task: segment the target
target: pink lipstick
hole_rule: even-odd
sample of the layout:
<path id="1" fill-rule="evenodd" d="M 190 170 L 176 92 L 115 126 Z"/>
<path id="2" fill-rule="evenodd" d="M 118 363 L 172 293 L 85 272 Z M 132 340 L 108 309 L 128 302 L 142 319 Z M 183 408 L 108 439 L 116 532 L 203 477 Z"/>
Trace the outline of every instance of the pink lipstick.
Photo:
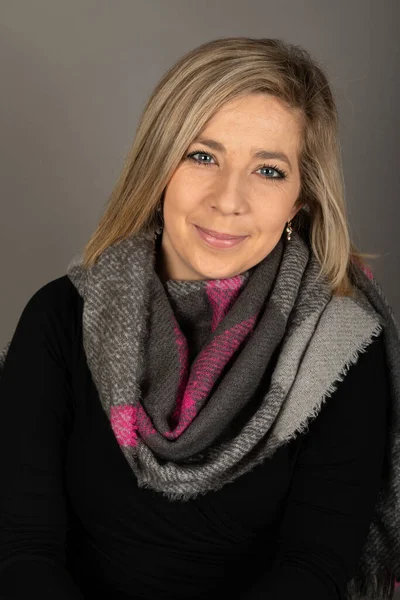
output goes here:
<path id="1" fill-rule="evenodd" d="M 203 240 L 210 246 L 217 249 L 227 249 L 238 245 L 245 240 L 249 236 L 235 236 L 231 234 L 225 234 L 205 229 L 195 226 L 195 228 L 199 235 L 202 240 Z"/>

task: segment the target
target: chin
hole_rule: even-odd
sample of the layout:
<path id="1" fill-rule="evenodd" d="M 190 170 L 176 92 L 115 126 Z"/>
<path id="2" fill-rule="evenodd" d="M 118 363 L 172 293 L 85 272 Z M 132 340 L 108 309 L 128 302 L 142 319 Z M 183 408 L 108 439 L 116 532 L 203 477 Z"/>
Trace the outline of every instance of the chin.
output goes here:
<path id="1" fill-rule="evenodd" d="M 205 267 L 205 266 L 195 269 L 199 275 L 199 279 L 223 279 L 232 277 L 241 273 L 247 269 L 245 267 L 241 268 L 240 267 L 235 268 L 234 266 L 226 267 L 220 267 L 216 266 Z"/>

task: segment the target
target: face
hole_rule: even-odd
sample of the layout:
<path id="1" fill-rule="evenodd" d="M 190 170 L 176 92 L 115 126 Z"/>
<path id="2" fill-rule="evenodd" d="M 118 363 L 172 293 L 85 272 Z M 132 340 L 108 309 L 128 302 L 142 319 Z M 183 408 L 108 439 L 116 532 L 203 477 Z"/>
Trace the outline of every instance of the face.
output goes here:
<path id="1" fill-rule="evenodd" d="M 298 115 L 290 112 L 274 97 L 263 94 L 252 94 L 226 103 L 210 120 L 188 149 L 165 189 L 163 214 L 164 226 L 161 244 L 161 271 L 163 279 L 190 280 L 228 278 L 241 273 L 257 264 L 267 256 L 279 241 L 288 220 L 292 219 L 301 207 L 294 206 L 301 187 L 298 161 L 301 127 Z"/>

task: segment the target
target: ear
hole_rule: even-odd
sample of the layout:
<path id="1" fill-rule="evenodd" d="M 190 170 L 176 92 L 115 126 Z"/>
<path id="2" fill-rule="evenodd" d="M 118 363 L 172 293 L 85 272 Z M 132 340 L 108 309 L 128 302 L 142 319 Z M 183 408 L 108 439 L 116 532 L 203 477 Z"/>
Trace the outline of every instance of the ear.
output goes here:
<path id="1" fill-rule="evenodd" d="M 291 213 L 290 214 L 289 220 L 292 220 L 301 209 L 303 208 L 304 204 L 299 205 L 295 204 L 292 209 Z"/>

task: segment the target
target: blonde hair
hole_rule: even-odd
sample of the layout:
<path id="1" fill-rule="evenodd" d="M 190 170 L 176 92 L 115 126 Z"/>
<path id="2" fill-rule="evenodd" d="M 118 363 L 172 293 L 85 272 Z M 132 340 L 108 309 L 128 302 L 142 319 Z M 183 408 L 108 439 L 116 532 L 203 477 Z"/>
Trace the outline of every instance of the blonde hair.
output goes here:
<path id="1" fill-rule="evenodd" d="M 319 276 L 325 276 L 334 294 L 351 295 L 353 290 L 349 274 L 352 260 L 365 268 L 364 258 L 374 258 L 378 255 L 360 253 L 350 239 L 345 197 L 338 128 L 338 117 L 333 95 L 324 71 L 305 49 L 277 39 L 256 39 L 244 37 L 228 37 L 207 42 L 188 52 L 167 71 L 153 91 L 141 115 L 133 144 L 100 222 L 84 248 L 82 265 L 87 268 L 93 265 L 99 256 L 107 247 L 140 231 L 154 229 L 157 223 L 157 211 L 167 184 L 191 143 L 215 112 L 229 100 L 252 93 L 264 93 L 274 96 L 301 118 L 302 134 L 299 156 L 301 191 L 296 202 L 301 208 L 292 221 L 293 230 L 303 225 L 306 212 L 310 227 L 310 244 L 321 266 Z"/>

